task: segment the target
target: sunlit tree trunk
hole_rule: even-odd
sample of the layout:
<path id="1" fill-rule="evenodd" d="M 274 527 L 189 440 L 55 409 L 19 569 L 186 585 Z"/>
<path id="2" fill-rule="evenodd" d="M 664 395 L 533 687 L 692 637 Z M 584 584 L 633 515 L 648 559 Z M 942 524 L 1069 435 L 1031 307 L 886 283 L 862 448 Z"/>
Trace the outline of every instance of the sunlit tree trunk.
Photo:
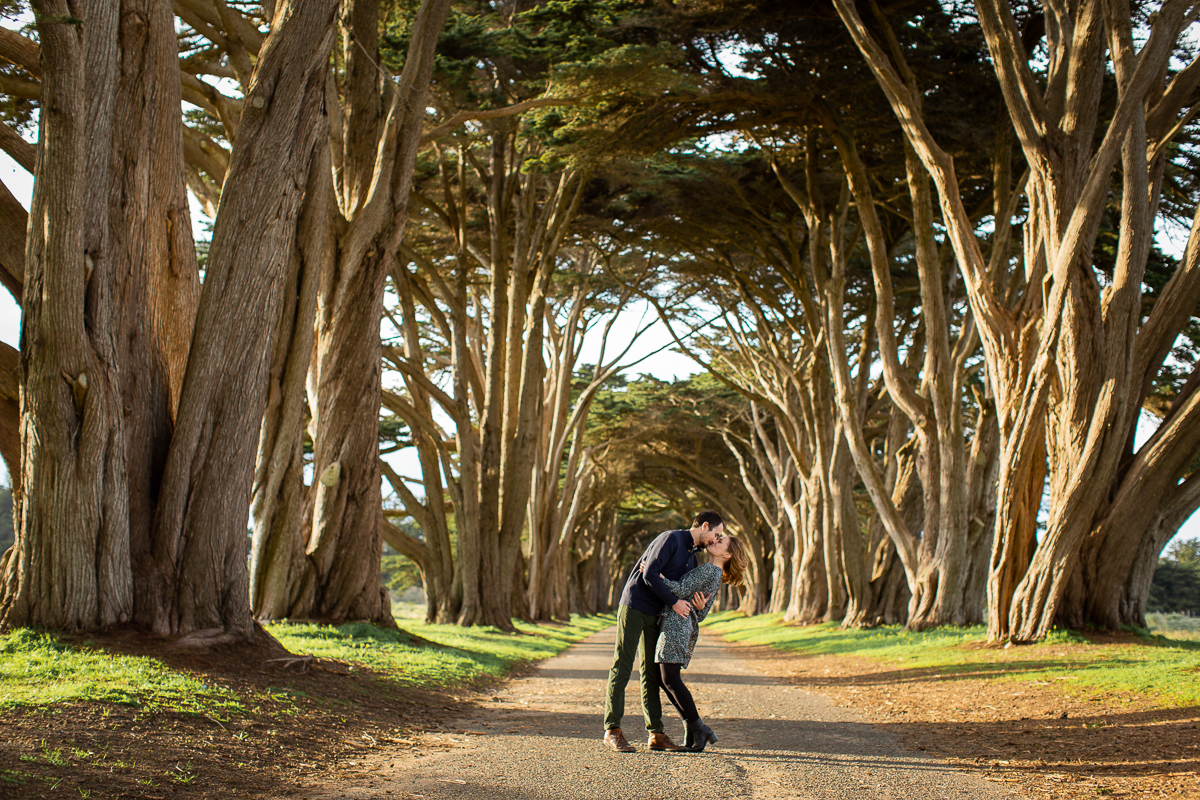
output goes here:
<path id="1" fill-rule="evenodd" d="M 393 626 L 387 594 L 379 585 L 381 478 L 378 447 L 378 418 L 381 401 L 381 349 L 378 337 L 370 335 L 382 317 L 383 287 L 403 234 L 411 176 L 425 115 L 424 98 L 432 70 L 432 52 L 450 5 L 443 0 L 424 2 L 417 13 L 409 53 L 397 86 L 380 74 L 377 48 L 379 3 L 364 1 L 349 4 L 346 15 L 349 24 L 343 56 L 346 66 L 341 83 L 326 96 L 341 112 L 329 133 L 335 180 L 320 185 L 327 198 L 311 202 L 327 216 L 306 224 L 329 228 L 331 244 L 317 289 L 315 341 L 310 316 L 292 329 L 296 354 L 311 340 L 312 363 L 309 387 L 315 476 L 306 521 L 290 497 L 298 491 L 290 478 L 259 482 L 260 489 L 286 492 L 289 497 L 256 499 L 256 508 L 280 518 L 256 517 L 256 527 L 263 533 L 261 549 L 281 554 L 303 552 L 308 564 L 293 563 L 280 590 L 290 599 L 258 614 L 278 615 L 285 604 L 292 615 L 330 620 L 362 619 Z M 293 408 L 303 399 L 304 384 L 290 381 L 283 404 Z M 286 446 L 298 449 L 303 432 L 290 418 Z"/>
<path id="2" fill-rule="evenodd" d="M 1160 90 L 1187 9 L 1186 3 L 1164 3 L 1140 52 L 1134 52 L 1129 9 L 1119 3 L 1087 2 L 1070 7 L 1047 7 L 1048 74 L 1043 84 L 1035 75 L 1008 6 L 991 0 L 975 4 L 1012 122 L 1031 169 L 1026 190 L 1030 211 L 1024 227 L 1025 296 L 1006 308 L 996 294 L 998 276 L 1009 270 L 1008 254 L 995 251 L 988 265 L 960 197 L 952 158 L 940 149 L 924 124 L 916 96 L 897 73 L 893 62 L 868 32 L 850 0 L 834 0 L 837 9 L 889 99 L 906 134 L 937 187 L 948 234 L 962 272 L 987 359 L 1000 432 L 1000 455 L 995 538 L 989 586 L 989 635 L 994 639 L 1032 640 L 1045 635 L 1056 618 L 1084 540 L 1094 528 L 1094 515 L 1109 497 L 1137 415 L 1143 376 L 1134 368 L 1142 278 L 1152 230 L 1151 161 L 1170 135 L 1185 91 L 1175 92 L 1188 69 Z M 1101 291 L 1090 259 L 1117 159 L 1122 159 L 1121 237 L 1111 284 Z M 1119 99 L 1097 148 L 1099 110 L 1108 53 Z M 1036 516 L 1047 477 L 1049 488 L 1047 528 L 1035 544 Z M 1167 123 L 1151 132 L 1146 123 L 1160 111 Z"/>
<path id="3" fill-rule="evenodd" d="M 138 618 L 152 630 L 164 634 L 195 634 L 198 640 L 252 636 L 246 555 L 246 531 L 257 439 L 265 405 L 271 353 L 298 216 L 316 150 L 326 135 L 325 72 L 332 43 L 336 3 L 323 1 L 295 5 L 284 3 L 277 9 L 270 34 L 259 55 L 251 88 L 248 92 L 216 223 L 175 428 L 166 462 L 153 539 L 152 602 L 138 603 Z"/>
<path id="4" fill-rule="evenodd" d="M 963 365 L 972 348 L 969 334 L 953 349 L 940 257 L 934 235 L 933 205 L 927 174 L 913 152 L 906 155 L 908 182 L 914 217 L 912 226 L 921 292 L 921 317 L 924 328 L 924 359 L 921 386 L 915 387 L 902 367 L 894 328 L 896 317 L 891 276 L 891 259 L 865 165 L 852 138 L 841 127 L 833 112 L 825 111 L 825 124 L 841 155 L 863 227 L 870 256 L 876 299 L 876 324 L 879 334 L 882 371 L 892 403 L 912 422 L 920 453 L 917 461 L 922 484 L 924 517 L 917 552 L 917 582 L 910 587 L 912 594 L 907 626 L 919 630 L 930 626 L 979 622 L 967 616 L 968 607 L 978 608 L 978 603 L 969 603 L 965 595 L 971 571 L 966 493 L 966 439 L 962 417 Z M 890 496 L 880 493 L 883 503 L 891 503 Z M 894 518 L 890 509 L 883 520 Z M 898 532 L 902 538 L 912 533 Z"/>
<path id="5" fill-rule="evenodd" d="M 21 481 L 14 498 L 15 545 L 4 555 L 0 607 L 0 625 L 75 629 L 97 627 L 130 619 L 134 604 L 130 556 L 127 470 L 117 329 L 120 317 L 109 223 L 109 175 L 119 78 L 119 6 L 113 4 L 48 2 L 41 4 L 38 27 L 43 70 L 39 145 L 24 276 L 21 365 Z"/>
<path id="6" fill-rule="evenodd" d="M 313 348 L 318 288 L 322 270 L 329 268 L 332 233 L 326 229 L 330 173 L 328 154 L 318 151 L 309 174 L 309 183 L 298 222 L 298 235 L 290 257 L 270 371 L 266 405 L 261 427 L 251 510 L 253 522 L 250 561 L 250 591 L 252 612 L 259 619 L 308 618 L 313 602 L 314 580 L 305 551 L 312 519 L 312 496 L 305 477 L 304 433 L 311 416 L 305 390 Z"/>

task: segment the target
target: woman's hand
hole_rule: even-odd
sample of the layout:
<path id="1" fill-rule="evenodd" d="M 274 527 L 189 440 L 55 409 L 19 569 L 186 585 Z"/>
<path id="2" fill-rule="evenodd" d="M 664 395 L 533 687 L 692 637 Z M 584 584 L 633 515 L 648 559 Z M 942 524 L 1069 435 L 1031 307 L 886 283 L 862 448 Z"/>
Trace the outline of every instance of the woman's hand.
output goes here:
<path id="1" fill-rule="evenodd" d="M 693 596 L 692 603 L 693 607 L 702 611 L 706 606 L 708 602 L 708 596 L 700 592 L 696 592 Z"/>

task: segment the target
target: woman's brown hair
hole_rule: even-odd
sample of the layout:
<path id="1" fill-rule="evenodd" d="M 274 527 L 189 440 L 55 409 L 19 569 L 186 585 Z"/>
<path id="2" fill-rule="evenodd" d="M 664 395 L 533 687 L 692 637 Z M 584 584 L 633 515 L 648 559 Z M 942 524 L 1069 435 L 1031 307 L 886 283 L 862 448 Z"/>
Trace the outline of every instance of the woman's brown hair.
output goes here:
<path id="1" fill-rule="evenodd" d="M 744 584 L 749 565 L 749 552 L 747 546 L 737 537 L 731 535 L 726 537 L 729 543 L 729 558 L 722 567 L 723 573 L 722 582 L 735 586 L 740 586 Z"/>

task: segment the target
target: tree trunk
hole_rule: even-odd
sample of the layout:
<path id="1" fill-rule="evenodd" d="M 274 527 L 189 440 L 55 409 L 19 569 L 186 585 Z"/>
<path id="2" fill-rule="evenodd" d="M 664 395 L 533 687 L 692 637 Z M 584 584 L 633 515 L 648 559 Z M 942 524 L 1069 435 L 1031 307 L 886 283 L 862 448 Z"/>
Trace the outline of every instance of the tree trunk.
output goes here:
<path id="1" fill-rule="evenodd" d="M 314 472 L 316 476 L 312 534 L 307 548 L 315 573 L 313 605 L 307 616 L 337 622 L 362 619 L 393 627 L 387 594 L 380 584 L 379 576 L 382 542 L 378 528 L 381 501 L 378 416 L 381 405 L 381 346 L 377 331 L 382 312 L 382 272 L 360 263 L 359 270 L 346 273 L 351 280 L 322 295 L 315 356 Z M 379 282 L 370 282 L 371 273 L 379 274 Z"/>
<path id="2" fill-rule="evenodd" d="M 408 399 L 389 391 L 384 394 L 385 406 L 409 425 L 417 453 L 425 499 L 419 500 L 402 478 L 385 465 L 381 467 L 406 511 L 416 522 L 423 534 L 423 542 L 393 530 L 404 538 L 403 547 L 389 538 L 389 528 L 385 526 L 384 537 L 395 549 L 411 558 L 420 568 L 425 591 L 428 622 L 454 623 L 461 605 L 461 577 L 456 569 L 451 546 L 452 522 L 447 513 L 447 493 L 455 507 L 461 509 L 464 502 L 462 481 L 455 482 L 450 455 L 452 447 L 441 427 L 435 425 L 431 395 L 437 395 L 444 411 L 457 420 L 464 409 L 442 391 L 422 381 L 423 373 L 403 372 L 408 393 Z M 397 365 L 426 363 L 416 311 L 415 298 L 418 294 L 429 296 L 429 286 L 416 285 L 407 265 L 400 264 L 393 270 L 393 285 L 400 300 L 402 317 L 398 324 L 404 343 L 402 360 L 389 351 L 389 359 Z M 452 362 L 455 366 L 466 345 L 465 281 L 459 280 L 460 293 L 451 304 L 455 309 L 447 316 L 446 323 L 453 331 Z M 460 388 L 456 382 L 456 395 Z"/>
<path id="3" fill-rule="evenodd" d="M 175 432 L 167 458 L 154 534 L 153 602 L 138 607 L 138 618 L 156 633 L 245 638 L 253 634 L 248 587 L 246 521 L 248 517 L 256 441 L 265 404 L 272 341 L 280 315 L 283 284 L 296 230 L 296 221 L 318 142 L 323 142 L 328 121 L 323 99 L 337 3 L 324 1 L 280 5 L 255 68 L 255 78 L 245 104 L 212 241 Z"/>
<path id="4" fill-rule="evenodd" d="M 11 490 L 15 493 L 21 490 L 20 395 L 20 352 L 4 343 L 0 343 L 0 455 L 8 472 Z"/>
<path id="5" fill-rule="evenodd" d="M 130 557 L 127 472 L 119 354 L 114 331 L 121 316 L 113 288 L 117 283 L 108 222 L 108 194 L 96 188 L 108 186 L 120 53 L 118 47 L 119 7 L 104 2 L 75 5 L 50 0 L 40 6 L 39 26 L 43 71 L 39 149 L 25 266 L 25 285 L 39 288 L 24 293 L 21 369 L 21 490 L 14 493 L 15 544 L 4 557 L 0 607 L 0 625 L 76 629 L 97 627 L 129 619 L 134 603 Z"/>
<path id="6" fill-rule="evenodd" d="M 449 9 L 449 0 L 426 0 L 419 9 L 399 86 L 380 80 L 378 68 L 378 2 L 351 2 L 347 17 L 353 26 L 345 54 L 347 83 L 344 142 L 337 178 L 341 216 L 335 266 L 321 283 L 312 382 L 315 388 L 313 430 L 316 481 L 311 536 L 306 549 L 314 570 L 312 604 L 306 616 L 333 621 L 362 618 L 387 627 L 394 627 L 388 595 L 379 583 L 381 483 L 378 418 L 382 402 L 382 348 L 377 332 L 383 315 L 383 292 L 387 275 L 398 251 L 407 220 L 407 206 L 437 39 Z"/>
<path id="7" fill-rule="evenodd" d="M 1123 624 L 1144 627 L 1149 583 L 1162 549 L 1197 506 L 1197 473 L 1193 468 L 1196 453 L 1200 451 L 1200 389 L 1199 370 L 1195 371 L 1190 392 L 1183 393 L 1154 436 L 1141 449 L 1127 469 L 1110 506 L 1098 516 L 1100 521 L 1085 540 L 1070 590 L 1058 612 L 1059 621 L 1074 628 L 1092 624 L 1118 631 Z"/>
<path id="8" fill-rule="evenodd" d="M 841 618 L 843 628 L 863 627 L 871 624 L 871 568 L 873 564 L 868 562 L 868 556 L 873 556 L 864 545 L 859 517 L 853 494 L 853 487 L 856 482 L 856 475 L 853 461 L 839 426 L 836 436 L 831 478 L 831 502 L 835 509 L 835 522 L 841 544 L 840 553 L 840 572 L 844 581 L 847 601 L 845 610 Z"/>
<path id="9" fill-rule="evenodd" d="M 312 522 L 312 493 L 305 481 L 304 434 L 309 411 L 305 389 L 313 349 L 315 317 L 319 282 L 327 263 L 333 235 L 326 229 L 330 168 L 328 154 L 319 151 L 313 162 L 298 225 L 298 236 L 290 258 L 270 371 L 267 405 L 262 420 L 251 510 L 253 525 L 250 560 L 250 594 L 252 611 L 258 619 L 306 618 L 310 615 L 315 591 L 314 576 L 305 552 Z"/>
<path id="10" fill-rule="evenodd" d="M 829 606 L 826 553 L 824 545 L 823 508 L 825 501 L 821 489 L 819 476 L 813 476 L 804 482 L 800 507 L 801 528 L 794 537 L 794 548 L 790 559 L 784 561 L 793 571 L 791 582 L 792 589 L 784 617 L 785 621 L 806 624 L 815 623 L 825 618 Z"/>
<path id="11" fill-rule="evenodd" d="M 967 578 L 964 585 L 963 616 L 966 624 L 978 624 L 987 618 L 987 592 L 990 562 L 995 532 L 996 495 L 999 437 L 994 406 L 990 400 L 980 395 L 976 398 L 979 409 L 975 424 L 975 432 L 968 461 L 967 500 L 968 509 Z"/>
<path id="12" fill-rule="evenodd" d="M 155 588 L 143 579 L 153 572 L 152 536 L 163 471 L 175 424 L 200 291 L 199 276 L 184 177 L 183 145 L 179 122 L 181 95 L 177 43 L 171 4 L 152 0 L 123 0 L 120 33 L 121 61 L 117 108 L 123 112 L 114 128 L 110 216 L 118 295 L 122 312 L 119 352 L 128 473 L 130 543 L 137 604 L 143 604 Z"/>

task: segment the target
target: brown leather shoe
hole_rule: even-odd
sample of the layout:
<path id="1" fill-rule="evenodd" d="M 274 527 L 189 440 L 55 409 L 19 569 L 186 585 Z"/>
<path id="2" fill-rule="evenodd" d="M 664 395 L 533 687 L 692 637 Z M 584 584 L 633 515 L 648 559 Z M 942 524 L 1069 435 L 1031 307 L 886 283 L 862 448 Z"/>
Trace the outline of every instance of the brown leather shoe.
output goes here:
<path id="1" fill-rule="evenodd" d="M 620 728 L 606 730 L 604 736 L 604 743 L 618 752 L 628 753 L 632 752 L 636 752 L 635 748 L 629 743 Z"/>
<path id="2" fill-rule="evenodd" d="M 653 751 L 680 751 L 686 749 L 674 743 L 666 733 L 658 733 L 650 732 L 648 742 L 648 748 Z"/>

